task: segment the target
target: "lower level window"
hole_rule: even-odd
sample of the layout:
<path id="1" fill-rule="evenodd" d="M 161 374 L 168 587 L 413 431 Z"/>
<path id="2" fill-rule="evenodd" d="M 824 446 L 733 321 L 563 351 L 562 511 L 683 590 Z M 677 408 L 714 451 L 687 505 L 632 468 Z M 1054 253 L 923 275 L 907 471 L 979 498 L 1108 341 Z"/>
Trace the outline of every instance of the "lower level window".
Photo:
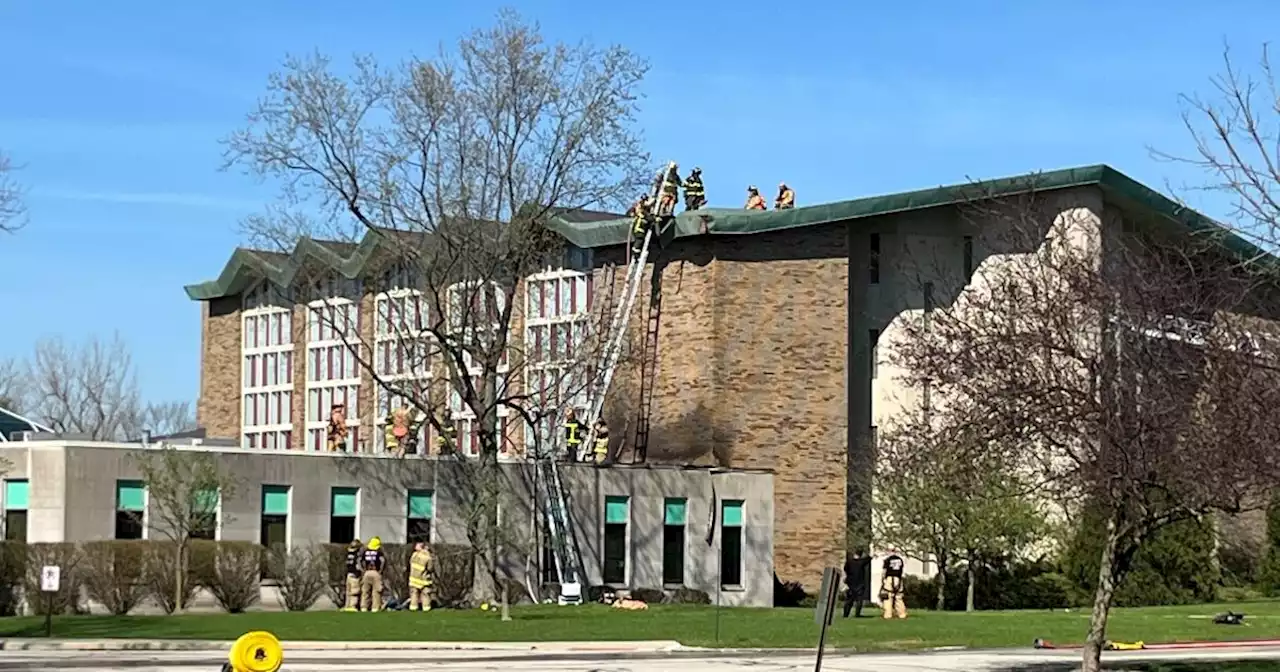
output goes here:
<path id="1" fill-rule="evenodd" d="M 603 553 L 602 581 L 607 584 L 625 584 L 627 580 L 627 530 L 629 519 L 629 498 L 624 496 L 611 496 L 606 498 Z"/>
<path id="2" fill-rule="evenodd" d="M 721 585 L 736 587 L 743 585 L 742 549 L 743 543 L 743 503 L 739 501 L 724 501 L 722 509 L 721 568 Z"/>

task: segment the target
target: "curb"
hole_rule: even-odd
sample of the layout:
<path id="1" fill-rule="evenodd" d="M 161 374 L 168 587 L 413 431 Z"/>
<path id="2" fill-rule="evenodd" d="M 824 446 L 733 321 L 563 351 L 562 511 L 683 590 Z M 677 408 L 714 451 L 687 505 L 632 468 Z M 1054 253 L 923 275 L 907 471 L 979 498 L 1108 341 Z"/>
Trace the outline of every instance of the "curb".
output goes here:
<path id="1" fill-rule="evenodd" d="M 674 641 L 606 642 L 424 642 L 397 642 L 391 641 L 371 642 L 282 641 L 285 651 L 473 651 L 502 652 L 534 652 L 548 654 L 658 653 L 691 650 Z M 45 639 L 24 638 L 0 640 L 0 651 L 214 651 L 222 653 L 229 651 L 233 641 L 112 639 L 95 640 Z"/>

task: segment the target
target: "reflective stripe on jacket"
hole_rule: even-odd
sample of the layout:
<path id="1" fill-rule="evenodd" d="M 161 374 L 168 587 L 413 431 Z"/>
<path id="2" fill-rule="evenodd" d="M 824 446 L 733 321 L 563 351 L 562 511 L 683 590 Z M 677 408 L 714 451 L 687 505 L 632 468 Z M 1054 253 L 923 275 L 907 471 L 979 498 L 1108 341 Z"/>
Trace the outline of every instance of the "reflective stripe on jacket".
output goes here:
<path id="1" fill-rule="evenodd" d="M 410 560 L 409 584 L 411 588 L 424 588 L 432 584 L 429 573 L 429 566 L 431 562 L 431 555 L 429 551 L 425 550 L 412 553 Z"/>

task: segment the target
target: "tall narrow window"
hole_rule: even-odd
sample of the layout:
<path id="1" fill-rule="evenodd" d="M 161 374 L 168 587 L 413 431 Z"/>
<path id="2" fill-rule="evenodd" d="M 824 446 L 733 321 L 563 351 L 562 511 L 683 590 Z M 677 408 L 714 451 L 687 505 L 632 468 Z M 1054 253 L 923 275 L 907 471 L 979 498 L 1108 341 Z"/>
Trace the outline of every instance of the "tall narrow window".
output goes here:
<path id="1" fill-rule="evenodd" d="M 333 487 L 331 491 L 330 536 L 329 542 L 335 544 L 347 544 L 357 537 L 357 528 L 359 489 L 351 487 Z"/>
<path id="2" fill-rule="evenodd" d="M 545 584 L 560 582 L 559 572 L 555 552 L 554 539 L 544 523 L 541 531 L 543 537 L 541 547 L 541 582 Z"/>
<path id="3" fill-rule="evenodd" d="M 722 502 L 721 533 L 721 584 L 727 587 L 739 587 L 743 585 L 743 557 L 742 553 L 743 541 L 743 502 L 738 500 L 726 500 Z"/>
<path id="4" fill-rule="evenodd" d="M 360 345 L 360 325 L 359 302 L 363 288 L 359 282 L 331 280 L 317 284 L 313 291 L 318 297 L 308 303 L 306 381 L 306 449 L 316 451 L 327 450 L 328 429 L 335 406 L 342 406 L 348 430 L 342 450 L 357 451 L 360 445 L 361 424 L 357 402 L 361 376 L 355 354 Z"/>
<path id="5" fill-rule="evenodd" d="M 399 450 L 411 445 L 420 455 L 428 452 L 429 422 L 417 422 L 419 410 L 410 400 L 427 398 L 430 389 L 432 344 L 427 328 L 430 324 L 429 304 L 417 289 L 412 277 L 393 281 L 386 291 L 377 295 L 374 358 L 375 370 L 381 379 L 392 386 L 391 392 L 384 385 L 377 385 L 377 407 L 374 419 L 375 429 L 373 440 L 377 450 L 386 450 L 390 444 Z M 387 423 L 393 423 L 396 417 L 407 417 L 409 426 L 417 431 L 412 440 L 398 438 L 393 432 L 388 439 Z M 393 416 L 394 410 L 408 409 L 408 416 Z"/>
<path id="6" fill-rule="evenodd" d="M 492 282 L 487 286 L 476 280 L 452 284 L 448 290 L 447 320 L 450 332 L 464 342 L 473 344 L 481 354 L 494 354 L 501 315 L 505 310 L 507 298 L 501 287 Z M 455 424 L 458 443 L 457 450 L 466 455 L 479 455 L 482 448 L 476 411 L 463 397 L 465 382 L 455 378 L 449 384 L 449 409 Z M 506 398 L 509 369 L 508 350 L 499 352 L 493 380 L 499 398 Z M 499 453 L 506 454 L 510 447 L 507 432 L 507 419 L 513 410 L 505 404 L 499 404 L 495 410 L 498 417 L 496 431 Z M 463 360 L 475 391 L 479 392 L 486 381 L 483 362 L 464 352 Z"/>
<path id="7" fill-rule="evenodd" d="M 528 277 L 526 283 L 525 341 L 528 355 L 525 381 L 527 392 L 539 409 L 586 408 L 586 363 L 583 358 L 590 318 L 592 291 L 589 250 L 576 252 L 571 248 L 570 253 L 562 256 L 565 267 L 551 269 Z M 552 420 L 548 417 L 542 426 L 530 426 L 525 433 L 526 450 L 532 451 L 538 438 L 547 439 Z"/>
<path id="8" fill-rule="evenodd" d="M 963 268 L 964 278 L 966 282 L 972 276 L 974 269 L 974 245 L 973 236 L 964 236 L 963 243 Z"/>
<path id="9" fill-rule="evenodd" d="M 218 535 L 219 519 L 219 493 L 214 488 L 197 492 L 193 498 L 190 536 L 195 539 L 216 540 Z"/>
<path id="10" fill-rule="evenodd" d="M 605 584 L 625 585 L 627 581 L 628 531 L 629 515 L 629 498 L 625 496 L 606 496 L 605 513 L 602 578 Z"/>
<path id="11" fill-rule="evenodd" d="M 292 308 L 284 290 L 264 281 L 245 293 L 242 314 L 242 446 L 247 448 L 288 449 L 292 445 L 293 342 Z"/>
<path id="12" fill-rule="evenodd" d="M 880 280 L 881 245 L 880 234 L 876 233 L 871 233 L 869 237 L 870 241 L 869 260 L 869 284 L 878 284 Z"/>
<path id="13" fill-rule="evenodd" d="M 25 479 L 16 479 L 4 481 L 4 508 L 5 512 L 4 527 L 4 540 L 9 541 L 27 542 L 27 537 L 29 490 L 29 482 Z"/>
<path id="14" fill-rule="evenodd" d="M 139 481 L 118 481 L 116 490 L 115 533 L 115 539 L 134 540 L 143 539 L 145 533 L 146 489 L 144 484 Z"/>
<path id="15" fill-rule="evenodd" d="M 431 543 L 431 532 L 434 509 L 434 503 L 433 492 L 429 490 L 408 490 L 408 506 L 406 536 L 406 541 L 411 544 L 420 542 L 425 543 Z"/>
<path id="16" fill-rule="evenodd" d="M 869 358 L 870 378 L 875 379 L 878 374 L 878 339 L 881 332 L 877 329 L 870 329 L 868 334 L 869 342 Z"/>
<path id="17" fill-rule="evenodd" d="M 282 550 L 287 548 L 289 543 L 288 534 L 288 520 L 290 509 L 290 486 L 272 485 L 264 485 L 262 495 L 262 513 L 260 521 L 260 542 L 263 547 L 275 550 Z"/>
<path id="18" fill-rule="evenodd" d="M 933 282 L 925 282 L 923 285 L 923 308 L 926 313 L 932 312 L 935 308 L 934 287 Z"/>
<path id="19" fill-rule="evenodd" d="M 684 581 L 687 500 L 683 498 L 667 498 L 664 503 L 663 569 L 663 585 L 680 586 Z"/>

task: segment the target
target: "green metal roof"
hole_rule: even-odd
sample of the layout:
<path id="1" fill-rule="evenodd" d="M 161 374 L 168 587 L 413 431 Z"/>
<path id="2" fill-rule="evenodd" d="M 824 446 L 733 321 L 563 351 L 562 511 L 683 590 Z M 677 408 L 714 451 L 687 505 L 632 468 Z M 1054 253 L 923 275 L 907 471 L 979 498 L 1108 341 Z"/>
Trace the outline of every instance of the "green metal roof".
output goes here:
<path id="1" fill-rule="evenodd" d="M 1102 164 L 863 198 L 778 211 L 756 211 L 711 208 L 679 214 L 659 237 L 664 243 L 676 238 L 704 235 L 743 235 L 806 227 L 958 204 L 986 197 L 1005 197 L 1032 192 L 1094 186 L 1101 189 L 1107 199 L 1129 209 L 1145 211 L 1182 226 L 1190 232 L 1222 234 L 1224 246 L 1241 255 L 1254 258 L 1271 256 L 1229 231 L 1219 223 L 1168 198 L 1107 165 Z M 333 242 L 302 238 L 292 253 L 288 255 L 237 248 L 217 279 L 184 288 L 192 300 L 208 300 L 241 292 L 254 280 L 264 277 L 287 287 L 308 258 L 330 267 L 346 278 L 358 278 L 388 232 L 371 230 L 358 245 L 348 246 L 349 252 Z M 551 218 L 547 226 L 578 247 L 595 248 L 627 243 L 631 220 L 607 213 L 575 211 Z"/>

